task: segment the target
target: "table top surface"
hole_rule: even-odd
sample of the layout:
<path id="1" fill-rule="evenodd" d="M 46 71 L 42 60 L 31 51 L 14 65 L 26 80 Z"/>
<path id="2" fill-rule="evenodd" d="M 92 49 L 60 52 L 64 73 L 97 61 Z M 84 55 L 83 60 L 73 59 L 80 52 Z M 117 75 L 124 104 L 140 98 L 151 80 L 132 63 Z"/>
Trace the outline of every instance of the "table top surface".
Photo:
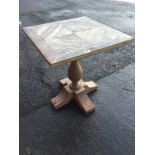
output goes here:
<path id="1" fill-rule="evenodd" d="M 60 21 L 49 23 L 33 26 L 23 28 L 26 33 L 45 58 L 49 64 L 53 67 L 56 67 L 65 63 L 67 63 L 76 60 L 105 51 L 112 48 L 118 47 L 124 44 L 131 42 L 134 38 L 121 32 L 107 26 L 94 20 L 84 16 L 77 18 Z"/>

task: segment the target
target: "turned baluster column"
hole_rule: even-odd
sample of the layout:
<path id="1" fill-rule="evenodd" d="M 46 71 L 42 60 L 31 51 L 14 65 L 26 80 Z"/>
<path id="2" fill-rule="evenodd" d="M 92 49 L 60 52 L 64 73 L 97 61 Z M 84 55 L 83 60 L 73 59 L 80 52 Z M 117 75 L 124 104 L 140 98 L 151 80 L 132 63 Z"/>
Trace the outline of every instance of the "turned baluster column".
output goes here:
<path id="1" fill-rule="evenodd" d="M 71 62 L 69 67 L 68 70 L 68 78 L 73 82 L 70 84 L 70 88 L 74 90 L 76 90 L 80 88 L 81 86 L 79 82 L 82 77 L 83 73 L 83 72 L 82 68 L 80 64 L 77 60 L 72 62 Z"/>

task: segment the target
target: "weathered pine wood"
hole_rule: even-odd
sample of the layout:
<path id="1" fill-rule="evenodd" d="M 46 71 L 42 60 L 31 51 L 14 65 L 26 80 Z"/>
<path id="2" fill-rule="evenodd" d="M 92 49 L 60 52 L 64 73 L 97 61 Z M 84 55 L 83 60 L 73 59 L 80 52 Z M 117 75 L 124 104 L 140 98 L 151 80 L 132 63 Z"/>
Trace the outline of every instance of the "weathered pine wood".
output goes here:
<path id="1" fill-rule="evenodd" d="M 79 92 L 81 93 L 75 92 L 74 95 L 76 101 L 79 106 L 84 112 L 88 114 L 89 113 L 95 110 L 95 106 L 88 96 L 86 92 Z"/>
<path id="2" fill-rule="evenodd" d="M 58 109 L 67 104 L 73 99 L 75 99 L 75 100 L 81 109 L 86 113 L 88 113 L 94 110 L 95 108 L 95 106 L 89 98 L 87 94 L 88 93 L 93 91 L 97 89 L 97 86 L 93 81 L 85 82 L 81 79 L 83 74 L 82 68 L 78 61 L 74 61 L 73 63 L 72 61 L 68 69 L 68 78 L 67 78 L 60 80 L 60 84 L 63 86 L 63 90 L 55 97 L 52 98 L 51 101 L 52 104 L 55 109 Z"/>
<path id="3" fill-rule="evenodd" d="M 75 61 L 71 62 L 71 63 L 68 69 L 68 77 L 71 81 L 70 86 L 71 88 L 76 90 L 80 88 L 81 86 L 79 82 L 81 80 L 83 73 L 82 67 L 81 66 L 79 62 L 78 61 Z"/>
<path id="4" fill-rule="evenodd" d="M 105 25 L 94 20 L 84 16 L 85 17 L 82 17 L 71 19 L 55 22 L 44 24 L 33 26 L 23 28 L 26 33 L 47 61 L 52 67 L 56 67 L 65 63 L 68 63 L 72 61 L 81 59 L 81 58 L 96 54 L 107 50 L 113 48 L 118 47 L 129 42 L 133 40 L 133 37 L 130 36 L 109 27 Z"/>
<path id="5" fill-rule="evenodd" d="M 96 83 L 92 81 L 88 81 L 86 82 L 81 79 L 79 82 L 82 88 L 83 87 L 84 87 L 87 94 L 88 93 L 89 93 L 96 90 L 97 88 L 97 84 Z M 71 81 L 69 78 L 65 78 L 61 80 L 60 79 L 60 84 L 63 88 L 65 85 L 70 85 Z"/>
<path id="6" fill-rule="evenodd" d="M 62 108 L 60 107 L 64 106 L 70 102 L 73 98 L 73 91 L 69 88 L 68 84 L 67 86 L 65 86 L 61 92 L 55 97 L 51 99 L 51 102 L 54 108 L 57 109 Z"/>

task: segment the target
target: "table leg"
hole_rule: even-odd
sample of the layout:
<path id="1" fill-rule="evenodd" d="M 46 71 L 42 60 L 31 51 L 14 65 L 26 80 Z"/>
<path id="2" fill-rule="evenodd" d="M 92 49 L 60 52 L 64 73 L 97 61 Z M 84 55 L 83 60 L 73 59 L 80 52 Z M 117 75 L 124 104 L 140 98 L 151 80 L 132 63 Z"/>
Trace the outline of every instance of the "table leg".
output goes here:
<path id="1" fill-rule="evenodd" d="M 93 111 L 94 111 L 95 107 L 95 106 L 88 96 L 86 92 L 81 92 L 79 93 L 75 92 L 74 95 L 74 97 L 76 101 L 79 106 L 85 113 L 89 113 Z"/>
<path id="2" fill-rule="evenodd" d="M 61 92 L 55 97 L 51 99 L 51 101 L 55 109 L 58 109 L 67 104 L 71 101 L 73 97 L 73 92 L 67 87 L 69 86 L 65 86 Z"/>
<path id="3" fill-rule="evenodd" d="M 81 83 L 81 87 L 84 87 L 87 94 L 88 93 L 95 91 L 97 88 L 97 84 L 96 83 L 92 81 L 88 81 L 86 82 L 81 79 L 79 82 Z M 64 87 L 66 85 L 70 85 L 71 81 L 69 78 L 65 78 L 59 81 L 61 86 Z"/>
<path id="4" fill-rule="evenodd" d="M 97 89 L 97 85 L 92 81 L 85 82 L 81 79 L 83 74 L 83 71 L 81 66 L 79 62 L 77 61 L 72 61 L 68 69 L 68 78 L 67 78 L 60 80 L 60 84 L 64 87 L 62 91 L 55 97 L 51 99 L 51 102 L 55 109 L 61 108 L 63 106 L 67 104 L 73 99 L 75 99 L 75 100 L 81 109 L 86 113 L 92 112 L 95 108 L 95 106 L 88 96 L 87 93 L 89 93 Z"/>

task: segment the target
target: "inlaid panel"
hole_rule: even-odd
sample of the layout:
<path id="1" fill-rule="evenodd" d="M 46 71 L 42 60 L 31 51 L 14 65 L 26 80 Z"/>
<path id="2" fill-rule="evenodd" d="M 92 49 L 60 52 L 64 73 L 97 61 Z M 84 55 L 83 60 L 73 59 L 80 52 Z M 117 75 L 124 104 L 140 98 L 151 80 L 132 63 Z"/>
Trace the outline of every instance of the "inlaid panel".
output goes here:
<path id="1" fill-rule="evenodd" d="M 123 33 L 109 27 L 96 21 L 84 16 L 85 17 L 82 17 L 71 19 L 55 22 L 40 25 L 28 27 L 25 27 L 24 30 L 29 37 L 45 58 L 51 66 L 55 67 L 72 61 L 75 60 L 95 54 L 105 51 L 108 49 L 114 48 L 129 42 L 133 40 L 133 37 L 127 35 Z"/>

